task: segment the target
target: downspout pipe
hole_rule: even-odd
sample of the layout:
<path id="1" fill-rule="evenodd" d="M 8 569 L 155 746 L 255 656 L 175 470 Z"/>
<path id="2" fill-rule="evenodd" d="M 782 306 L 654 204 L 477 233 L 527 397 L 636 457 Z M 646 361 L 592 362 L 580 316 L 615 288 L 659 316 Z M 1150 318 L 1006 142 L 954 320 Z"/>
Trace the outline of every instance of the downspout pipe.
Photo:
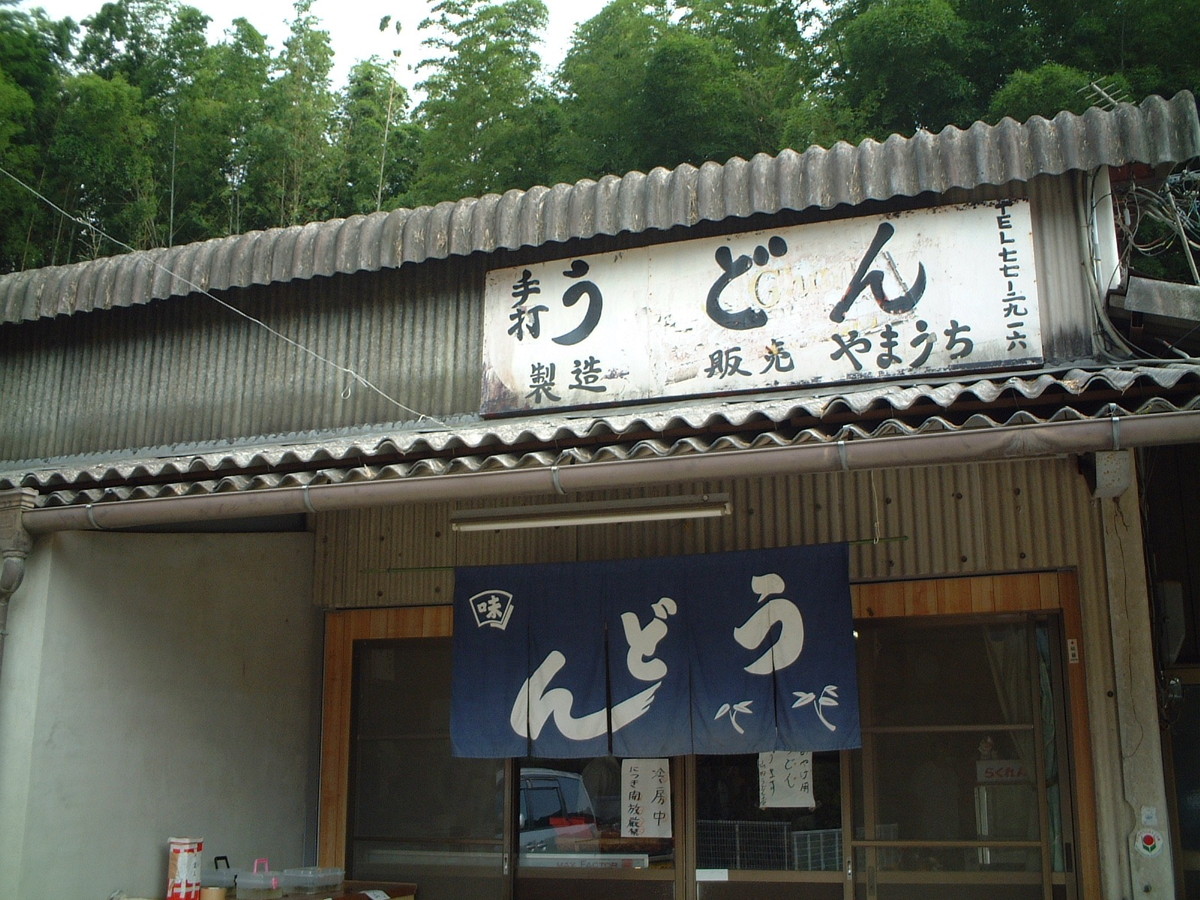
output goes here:
<path id="1" fill-rule="evenodd" d="M 411 503 L 567 493 L 738 477 L 813 473 L 1056 456 L 1200 441 L 1200 410 L 1015 426 L 697 454 L 443 475 L 205 495 L 148 499 L 29 510 L 23 514 L 23 527 L 35 535 L 67 530 L 109 530 L 200 521 L 321 512 Z"/>
<path id="2" fill-rule="evenodd" d="M 0 668 L 2 668 L 10 599 L 22 582 L 25 572 L 25 562 L 32 548 L 33 539 L 24 526 L 24 516 L 34 508 L 36 492 L 26 489 L 0 493 Z"/>

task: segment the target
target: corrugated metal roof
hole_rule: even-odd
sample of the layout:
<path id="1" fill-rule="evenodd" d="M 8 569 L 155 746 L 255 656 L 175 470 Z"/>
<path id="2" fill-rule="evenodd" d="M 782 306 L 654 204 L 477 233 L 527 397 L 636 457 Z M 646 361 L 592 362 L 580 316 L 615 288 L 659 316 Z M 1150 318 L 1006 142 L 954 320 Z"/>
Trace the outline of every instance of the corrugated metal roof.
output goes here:
<path id="1" fill-rule="evenodd" d="M 0 320 L 11 322 L 142 303 L 203 290 L 216 290 L 394 267 L 410 262 L 629 232 L 634 233 L 785 210 L 824 208 L 1030 180 L 1038 176 L 1138 162 L 1153 165 L 1183 162 L 1200 154 L 1200 124 L 1193 95 L 1183 91 L 1170 100 L 1155 97 L 1108 112 L 1094 107 L 1081 116 L 1063 112 L 1051 120 L 1036 117 L 1023 124 L 1007 119 L 994 126 L 979 122 L 965 130 L 949 127 L 940 132 L 819 148 L 713 163 L 627 174 L 439 204 L 241 235 L 182 246 L 0 276 Z"/>
<path id="2" fill-rule="evenodd" d="M 576 463 L 875 438 L 1200 409 L 1200 365 L 1177 364 L 1034 373 L 923 385 L 880 384 L 844 392 L 786 394 L 703 400 L 600 414 L 593 412 L 496 421 L 460 420 L 437 430 L 419 430 L 411 426 L 282 436 L 219 446 L 166 447 L 111 455 L 8 463 L 0 475 L 0 489 L 26 487 L 38 490 L 44 507 L 273 488 L 548 466 L 567 459 Z"/>

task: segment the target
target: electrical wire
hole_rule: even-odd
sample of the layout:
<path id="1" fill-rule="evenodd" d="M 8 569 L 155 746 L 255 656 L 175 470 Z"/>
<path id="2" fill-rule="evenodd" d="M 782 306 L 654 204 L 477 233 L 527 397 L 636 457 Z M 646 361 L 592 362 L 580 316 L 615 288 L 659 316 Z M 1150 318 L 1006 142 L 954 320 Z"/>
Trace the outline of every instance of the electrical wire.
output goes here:
<path id="1" fill-rule="evenodd" d="M 1135 183 L 1122 194 L 1097 198 L 1089 212 L 1088 228 L 1089 244 L 1093 244 L 1096 206 L 1110 197 L 1117 208 L 1115 219 L 1123 244 L 1119 263 L 1126 268 L 1131 265 L 1134 252 L 1150 258 L 1160 257 L 1178 244 L 1184 255 L 1195 283 L 1200 287 L 1200 278 L 1193 253 L 1200 250 L 1200 172 L 1189 170 L 1169 175 L 1157 192 Z M 1093 267 L 1088 268 L 1097 291 L 1094 295 L 1106 334 L 1118 336 L 1120 346 L 1146 364 L 1196 363 L 1200 360 L 1176 348 L 1178 344 L 1200 329 L 1200 324 L 1171 344 L 1163 342 L 1165 349 L 1176 355 L 1170 358 L 1157 357 L 1133 345 L 1115 330 L 1108 318 Z M 1143 227 L 1149 221 L 1161 226 L 1161 232 L 1148 238 L 1142 237 Z M 1093 261 L 1099 256 L 1092 250 Z"/>
<path id="2" fill-rule="evenodd" d="M 1078 201 L 1083 207 L 1083 249 L 1089 264 L 1083 267 L 1087 273 L 1090 297 L 1094 319 L 1108 342 L 1124 351 L 1126 355 L 1140 358 L 1147 355 L 1121 335 L 1108 316 L 1104 304 L 1106 289 L 1101 285 L 1097 271 L 1101 258 L 1096 235 L 1096 209 L 1099 201 L 1089 202 L 1095 193 L 1095 175 L 1089 173 L 1085 181 L 1083 194 L 1078 197 Z M 1114 359 L 1106 352 L 1106 362 Z"/>
<path id="3" fill-rule="evenodd" d="M 398 401 L 355 370 L 334 361 L 280 332 L 256 317 L 217 297 L 196 283 L 152 259 L 152 265 L 223 307 L 323 364 L 346 376 L 403 411 L 417 417 L 417 422 L 430 421 L 443 428 L 449 428 L 447 424 L 431 415 L 419 412 Z M 137 252 L 135 248 L 111 236 L 93 224 L 66 211 L 15 175 L 0 166 L 0 173 L 6 176 L 67 219 L 92 231 L 97 235 L 130 252 Z M 342 393 L 343 399 L 348 399 L 352 388 L 348 387 Z"/>

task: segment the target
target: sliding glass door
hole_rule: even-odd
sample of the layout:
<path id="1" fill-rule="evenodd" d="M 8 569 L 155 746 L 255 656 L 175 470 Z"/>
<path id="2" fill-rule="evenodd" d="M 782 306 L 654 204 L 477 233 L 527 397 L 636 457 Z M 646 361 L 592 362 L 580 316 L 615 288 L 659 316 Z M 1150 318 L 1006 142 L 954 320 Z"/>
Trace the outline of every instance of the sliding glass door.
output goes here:
<path id="1" fill-rule="evenodd" d="M 783 897 L 840 900 L 845 892 L 844 859 L 843 761 L 847 753 L 790 754 L 769 771 L 758 755 L 695 757 L 696 779 L 696 888 L 699 900 L 766 900 Z M 764 794 L 764 779 L 792 780 L 802 789 L 800 798 L 785 805 L 770 805 Z"/>
<path id="2" fill-rule="evenodd" d="M 853 826 L 847 863 L 856 898 L 866 900 L 925 900 L 970 898 L 1014 900 L 1073 896 L 1072 862 L 1061 683 L 1051 621 L 1026 618 L 975 620 L 949 624 L 933 619 L 861 624 L 858 650 L 862 689 L 863 749 L 851 755 Z"/>
<path id="3" fill-rule="evenodd" d="M 588 758 L 519 760 L 515 768 L 514 827 L 517 842 L 515 895 L 523 900 L 610 900 L 669 900 L 677 896 L 676 833 L 673 820 L 676 803 L 673 786 L 678 783 L 679 760 L 627 761 L 608 756 Z"/>
<path id="4" fill-rule="evenodd" d="M 346 870 L 354 879 L 417 883 L 423 900 L 457 900 L 464 897 L 499 900 L 507 895 L 505 831 L 505 763 L 501 760 L 464 759 L 451 756 L 449 717 L 451 651 L 449 637 L 408 640 L 359 640 L 354 647 L 350 776 Z"/>
<path id="5" fill-rule="evenodd" d="M 449 734 L 451 648 L 447 637 L 354 641 L 345 863 L 352 878 L 418 883 L 422 900 L 605 898 L 704 900 L 935 900 L 1068 899 L 1076 895 L 1063 682 L 1056 619 L 1038 614 L 972 618 L 929 617 L 858 622 L 857 647 L 863 739 L 862 750 L 805 754 L 679 757 L 661 760 L 624 760 L 619 758 L 482 760 L 452 757 Z"/>

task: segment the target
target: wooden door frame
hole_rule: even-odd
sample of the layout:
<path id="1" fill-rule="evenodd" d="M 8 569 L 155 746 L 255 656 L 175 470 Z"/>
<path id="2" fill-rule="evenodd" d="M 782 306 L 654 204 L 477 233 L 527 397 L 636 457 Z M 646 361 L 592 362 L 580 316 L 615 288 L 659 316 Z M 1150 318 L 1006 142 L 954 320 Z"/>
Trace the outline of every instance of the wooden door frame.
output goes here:
<path id="1" fill-rule="evenodd" d="M 318 829 L 318 859 L 321 866 L 345 868 L 349 792 L 353 650 L 355 641 L 377 639 L 449 637 L 452 630 L 452 606 L 444 606 L 362 609 L 329 612 L 326 616 L 324 659 L 323 701 Z"/>
<path id="2" fill-rule="evenodd" d="M 850 586 L 855 619 L 904 618 L 922 616 L 1044 612 L 1061 615 L 1065 658 L 1072 787 L 1069 793 L 1075 824 L 1074 870 L 1082 897 L 1100 897 L 1100 873 L 1095 784 L 1087 703 L 1084 646 L 1076 573 L 1072 570 L 862 583 Z M 353 645 L 357 640 L 447 637 L 453 632 L 451 605 L 329 611 L 326 615 L 318 847 L 318 865 L 344 867 L 348 816 Z"/>

